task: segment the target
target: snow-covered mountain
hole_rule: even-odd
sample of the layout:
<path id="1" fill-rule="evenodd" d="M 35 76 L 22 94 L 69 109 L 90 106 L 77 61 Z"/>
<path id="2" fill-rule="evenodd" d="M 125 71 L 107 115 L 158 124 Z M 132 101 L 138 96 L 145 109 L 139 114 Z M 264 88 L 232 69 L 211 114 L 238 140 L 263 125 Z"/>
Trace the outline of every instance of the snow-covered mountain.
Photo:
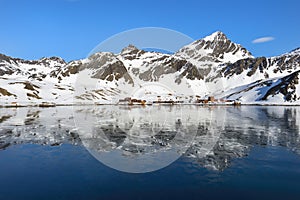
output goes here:
<path id="1" fill-rule="evenodd" d="M 224 63 L 233 63 L 240 59 L 249 58 L 254 58 L 249 51 L 240 45 L 234 43 L 226 37 L 224 33 L 217 31 L 211 35 L 185 46 L 178 51 L 176 55 L 185 59 L 193 64 L 199 68 L 207 68 L 218 65 Z"/>
<path id="2" fill-rule="evenodd" d="M 235 100 L 240 100 L 244 103 L 289 103 L 300 104 L 300 97 L 298 79 L 298 74 L 300 62 L 300 49 L 278 56 L 269 58 L 262 57 L 254 58 L 248 50 L 228 39 L 224 33 L 219 31 L 183 47 L 174 54 L 167 54 L 155 52 L 149 52 L 138 49 L 132 45 L 127 46 L 118 54 L 107 52 L 101 52 L 94 54 L 87 58 L 66 63 L 63 59 L 54 57 L 31 61 L 14 58 L 0 54 L 0 103 L 5 106 L 16 105 L 35 105 L 45 102 L 59 104 L 76 104 L 80 103 L 89 104 L 103 104 L 118 103 L 120 99 L 127 97 L 142 99 L 149 101 L 157 100 L 158 96 L 163 100 L 171 100 L 189 103 L 193 102 L 198 98 L 206 98 L 210 96 Z"/>
<path id="3" fill-rule="evenodd" d="M 278 78 L 274 78 L 265 80 L 260 80 L 245 86 L 239 87 L 229 91 L 230 94 L 226 97 L 229 98 L 238 99 L 244 102 L 255 104 L 257 103 L 262 104 L 299 104 L 300 100 L 300 94 L 299 77 L 300 70 L 299 70 L 289 75 Z"/>
<path id="4" fill-rule="evenodd" d="M 298 79 L 299 79 L 300 61 L 300 53 L 299 48 L 283 55 L 269 58 L 262 57 L 258 58 L 252 58 L 242 59 L 232 64 L 225 65 L 225 66 L 211 74 L 206 81 L 210 83 L 214 81 L 220 85 L 222 84 L 224 92 L 219 93 L 223 96 L 234 99 L 239 99 L 243 102 L 251 103 L 276 104 L 288 103 L 299 104 L 300 102 L 300 93 Z"/>

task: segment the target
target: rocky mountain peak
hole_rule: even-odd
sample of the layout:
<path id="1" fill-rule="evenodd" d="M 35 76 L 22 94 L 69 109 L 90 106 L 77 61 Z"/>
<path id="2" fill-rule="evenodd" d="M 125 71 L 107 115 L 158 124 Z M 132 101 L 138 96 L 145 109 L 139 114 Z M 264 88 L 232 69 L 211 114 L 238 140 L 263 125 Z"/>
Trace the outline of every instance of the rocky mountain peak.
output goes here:
<path id="1" fill-rule="evenodd" d="M 121 53 L 122 55 L 127 54 L 135 54 L 140 50 L 138 48 L 131 44 L 128 45 L 128 46 L 122 49 Z"/>
<path id="2" fill-rule="evenodd" d="M 68 63 L 58 57 L 42 58 L 38 60 L 25 60 L 0 54 L 0 83 L 3 95 L 0 94 L 0 100 L 8 105 L 14 102 L 29 104 L 43 102 L 68 103 L 72 104 L 75 95 L 76 102 L 85 103 L 92 101 L 102 104 L 117 102 L 120 94 L 126 96 L 145 83 L 158 81 L 167 83 L 178 92 L 189 96 L 189 87 L 200 96 L 210 95 L 219 98 L 225 97 L 234 100 L 238 99 L 245 102 L 266 101 L 276 96 L 278 102 L 279 94 L 284 94 L 284 99 L 280 102 L 300 102 L 299 72 L 292 76 L 288 75 L 300 70 L 300 48 L 279 56 L 254 58 L 244 47 L 231 41 L 223 32 L 217 31 L 210 35 L 185 46 L 173 55 L 141 50 L 133 45 L 128 45 L 118 54 L 107 52 L 98 52 L 84 59 L 72 61 Z M 78 77 L 83 77 L 84 81 L 80 82 Z M 268 94 L 263 91 L 270 91 Z"/>
<path id="3" fill-rule="evenodd" d="M 203 39 L 203 40 L 210 41 L 221 41 L 228 40 L 227 36 L 222 32 L 221 31 L 217 31 L 211 34 L 212 35 L 207 36 L 204 38 Z"/>
<path id="4" fill-rule="evenodd" d="M 297 48 L 289 52 L 290 53 L 300 54 L 300 47 Z"/>
<path id="5" fill-rule="evenodd" d="M 186 59 L 191 62 L 197 66 L 202 62 L 211 63 L 217 63 L 221 64 L 230 62 L 231 63 L 235 62 L 238 60 L 246 58 L 253 57 L 249 51 L 240 45 L 235 43 L 228 39 L 226 35 L 220 31 L 218 31 L 202 39 L 196 41 L 184 47 L 177 52 L 176 55 Z M 201 69 L 204 66 L 200 66 Z M 207 67 L 207 64 L 204 65 Z"/>
<path id="6" fill-rule="evenodd" d="M 63 65 L 66 64 L 65 60 L 60 57 L 53 56 L 51 57 L 44 57 L 38 60 L 41 62 L 49 62 L 53 61 Z"/>
<path id="7" fill-rule="evenodd" d="M 229 54 L 236 55 L 240 53 L 242 58 L 245 57 L 252 57 L 251 53 L 246 49 L 240 45 L 233 42 L 229 39 L 227 37 L 223 32 L 219 31 L 217 31 L 201 40 L 198 40 L 200 44 L 203 44 L 204 49 L 211 50 L 213 50 L 212 51 L 211 55 L 219 58 L 220 59 L 224 59 L 224 54 Z M 241 59 L 240 57 L 237 59 Z"/>
<path id="8" fill-rule="evenodd" d="M 0 53 L 0 62 L 4 61 L 8 62 L 13 58 L 10 57 Z"/>

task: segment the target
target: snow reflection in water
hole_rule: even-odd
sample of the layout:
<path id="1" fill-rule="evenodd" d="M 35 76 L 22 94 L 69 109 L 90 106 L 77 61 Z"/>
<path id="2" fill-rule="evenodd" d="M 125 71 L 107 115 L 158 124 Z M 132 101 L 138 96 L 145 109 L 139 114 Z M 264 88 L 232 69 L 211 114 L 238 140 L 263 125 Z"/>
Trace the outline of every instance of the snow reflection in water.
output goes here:
<path id="1" fill-rule="evenodd" d="M 257 107 L 253 106 L 231 107 L 170 106 L 130 107 L 109 106 L 82 107 L 28 108 L 2 108 L 0 115 L 0 149 L 4 150 L 13 145 L 24 144 L 59 145 L 65 143 L 76 145 L 84 145 L 94 157 L 106 165 L 121 171 L 132 172 L 145 172 L 157 170 L 170 164 L 182 156 L 189 158 L 191 162 L 195 162 L 204 167 L 215 170 L 223 170 L 230 166 L 232 159 L 247 156 L 252 146 L 257 145 L 266 145 L 286 147 L 295 153 L 300 154 L 299 121 L 300 107 Z"/>

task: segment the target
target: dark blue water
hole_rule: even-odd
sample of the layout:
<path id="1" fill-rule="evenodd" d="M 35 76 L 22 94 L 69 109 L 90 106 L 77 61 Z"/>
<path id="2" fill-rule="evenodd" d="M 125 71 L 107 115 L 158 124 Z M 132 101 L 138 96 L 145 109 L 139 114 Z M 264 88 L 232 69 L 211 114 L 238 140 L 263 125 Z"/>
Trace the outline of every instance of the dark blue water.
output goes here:
<path id="1" fill-rule="evenodd" d="M 53 123 L 49 122 L 44 129 L 40 128 L 46 123 L 42 119 L 49 116 L 41 114 L 44 110 L 40 112 L 40 116 L 35 123 L 20 124 L 19 120 L 11 120 L 16 116 L 24 116 L 19 113 L 25 112 L 28 121 L 28 110 L 19 110 L 14 114 L 10 110 L 3 112 L 3 116 L 11 115 L 10 119 L 2 121 L 0 139 L 2 147 L 0 151 L 0 199 L 300 199 L 300 157 L 298 148 L 300 143 L 299 136 L 299 118 L 300 108 L 294 107 L 279 107 L 271 108 L 255 107 L 235 109 L 230 107 L 228 108 L 217 108 L 227 112 L 227 116 L 218 141 L 210 153 L 204 157 L 198 158 L 191 155 L 193 151 L 189 150 L 172 164 L 156 171 L 145 173 L 127 173 L 113 169 L 103 164 L 93 157 L 76 138 L 61 137 L 63 129 L 49 128 Z M 25 126 L 46 131 L 36 136 L 28 129 L 24 129 Z M 50 131 L 57 130 L 51 135 L 45 133 Z M 13 131 L 5 131 L 10 127 L 14 127 Z M 21 133 L 17 134 L 16 126 Z M 236 123 L 236 118 L 241 123 Z M 266 120 L 258 120 L 263 117 Z"/>

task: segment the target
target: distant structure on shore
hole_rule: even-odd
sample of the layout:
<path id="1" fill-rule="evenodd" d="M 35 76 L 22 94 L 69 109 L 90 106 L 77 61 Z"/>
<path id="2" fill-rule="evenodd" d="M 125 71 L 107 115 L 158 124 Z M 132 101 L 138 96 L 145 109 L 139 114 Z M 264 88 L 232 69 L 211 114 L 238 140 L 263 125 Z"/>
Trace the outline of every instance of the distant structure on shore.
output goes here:
<path id="1" fill-rule="evenodd" d="M 178 100 L 178 98 L 177 96 L 175 100 L 171 98 L 169 99 L 163 99 L 162 96 L 157 96 L 157 99 L 152 101 L 148 101 L 143 99 L 137 99 L 129 97 L 123 98 L 125 99 L 120 99 L 118 103 L 120 105 L 144 105 L 163 104 L 167 104 L 171 105 L 178 104 L 187 104 L 206 105 L 241 105 L 241 102 L 236 100 L 221 99 L 217 99 L 213 96 L 210 96 L 206 98 L 201 99 L 200 96 L 196 96 L 196 100 L 192 101 L 193 100 L 186 101 L 182 100 Z"/>

